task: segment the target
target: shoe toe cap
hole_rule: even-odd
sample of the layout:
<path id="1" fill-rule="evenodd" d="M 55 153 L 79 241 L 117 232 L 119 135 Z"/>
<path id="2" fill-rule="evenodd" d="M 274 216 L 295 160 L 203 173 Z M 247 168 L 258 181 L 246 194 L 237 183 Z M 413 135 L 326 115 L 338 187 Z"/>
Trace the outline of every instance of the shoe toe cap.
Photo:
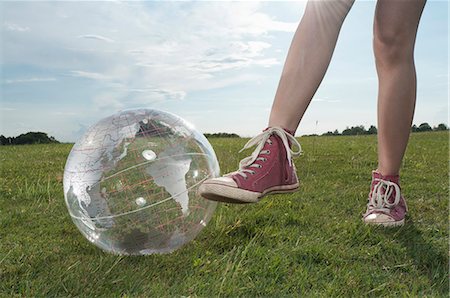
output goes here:
<path id="1" fill-rule="evenodd" d="M 235 181 L 230 177 L 226 177 L 220 177 L 208 179 L 202 184 L 204 185 L 213 184 L 218 185 L 222 185 L 232 187 L 237 187 L 237 185 Z"/>
<path id="2" fill-rule="evenodd" d="M 380 213 L 372 213 L 368 215 L 364 218 L 364 220 L 365 222 L 371 224 L 380 224 L 391 223 L 395 221 L 392 217 L 386 214 Z"/>

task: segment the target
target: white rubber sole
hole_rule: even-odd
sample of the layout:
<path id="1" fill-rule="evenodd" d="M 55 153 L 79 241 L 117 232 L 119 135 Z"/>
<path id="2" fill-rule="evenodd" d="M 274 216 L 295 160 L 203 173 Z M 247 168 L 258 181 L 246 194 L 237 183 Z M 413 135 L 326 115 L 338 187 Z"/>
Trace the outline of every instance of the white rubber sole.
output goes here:
<path id="1" fill-rule="evenodd" d="M 405 219 L 403 219 L 399 221 L 381 222 L 367 221 L 366 221 L 363 219 L 364 222 L 368 225 L 380 226 L 387 227 L 396 227 L 403 226 L 405 222 Z"/>
<path id="2" fill-rule="evenodd" d="M 291 184 L 292 185 L 275 186 L 265 190 L 263 193 L 249 191 L 221 184 L 215 183 L 210 183 L 206 182 L 201 184 L 199 188 L 199 194 L 206 199 L 216 201 L 228 203 L 242 204 L 251 203 L 256 203 L 260 201 L 263 197 L 270 194 L 283 193 L 288 193 L 296 191 L 299 187 L 299 183 Z"/>

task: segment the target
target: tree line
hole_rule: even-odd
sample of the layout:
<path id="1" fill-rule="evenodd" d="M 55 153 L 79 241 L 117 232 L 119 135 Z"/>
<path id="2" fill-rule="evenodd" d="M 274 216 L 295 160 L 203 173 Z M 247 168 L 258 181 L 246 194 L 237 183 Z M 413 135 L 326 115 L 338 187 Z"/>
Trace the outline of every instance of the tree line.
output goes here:
<path id="1" fill-rule="evenodd" d="M 5 137 L 4 135 L 0 135 L 0 145 L 13 145 L 34 144 L 40 144 L 59 143 L 61 143 L 51 136 L 50 137 L 46 134 L 48 133 L 38 132 L 28 132 L 15 137 Z"/>
<path id="2" fill-rule="evenodd" d="M 5 137 L 4 135 L 0 135 L 0 145 L 11 145 L 34 144 L 41 144 L 60 143 L 59 141 L 43 132 L 28 132 L 15 137 Z M 361 125 L 359 126 L 353 126 L 349 128 L 348 127 L 341 132 L 337 130 L 327 132 L 322 134 L 322 136 L 363 135 L 377 134 L 377 128 L 372 125 L 367 129 Z M 410 128 L 412 132 L 444 131 L 449 130 L 446 124 L 442 123 L 432 128 L 428 123 L 423 123 L 418 126 L 414 125 Z M 210 138 L 240 138 L 240 136 L 234 133 L 227 133 L 222 132 L 218 133 L 204 133 L 205 137 Z M 317 134 L 307 135 L 310 136 L 317 136 Z"/>
<path id="3" fill-rule="evenodd" d="M 222 132 L 218 133 L 206 133 L 203 135 L 207 138 L 240 138 L 240 136 L 234 133 L 225 133 Z"/>
<path id="4" fill-rule="evenodd" d="M 344 129 L 341 134 L 337 129 L 334 131 L 329 131 L 321 135 L 326 136 L 351 135 L 364 135 L 377 134 L 377 128 L 372 125 L 366 130 L 364 126 L 360 125 L 361 126 L 353 126 L 349 128 Z M 446 124 L 441 123 L 434 127 L 432 127 L 427 123 L 423 123 L 418 126 L 414 125 L 411 128 L 411 132 L 417 132 L 440 131 L 444 131 L 449 129 Z"/>

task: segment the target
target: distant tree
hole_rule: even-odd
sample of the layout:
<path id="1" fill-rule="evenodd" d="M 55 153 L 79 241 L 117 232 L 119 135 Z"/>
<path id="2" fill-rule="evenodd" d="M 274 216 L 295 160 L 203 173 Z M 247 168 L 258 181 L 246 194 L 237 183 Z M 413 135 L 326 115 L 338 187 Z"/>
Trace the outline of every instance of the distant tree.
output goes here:
<path id="1" fill-rule="evenodd" d="M 377 128 L 375 126 L 371 125 L 367 131 L 368 134 L 377 134 Z"/>
<path id="2" fill-rule="evenodd" d="M 342 131 L 342 135 L 351 135 L 351 129 L 347 127 L 345 127 L 347 128 Z"/>
<path id="3" fill-rule="evenodd" d="M 343 131 L 341 135 L 337 129 L 334 132 L 330 131 L 327 132 L 322 134 L 323 136 L 342 135 L 350 135 L 377 134 L 378 132 L 377 128 L 373 125 L 370 126 L 368 130 L 365 130 L 364 126 L 361 125 L 359 126 L 346 127 Z M 427 123 L 423 123 L 418 126 L 414 124 L 411 128 L 411 132 L 416 132 L 439 131 L 443 131 L 448 130 L 450 129 L 447 125 L 443 123 L 439 124 L 433 128 Z"/>
<path id="4" fill-rule="evenodd" d="M 206 133 L 204 134 L 206 138 L 240 138 L 240 136 L 234 133 L 225 133 L 222 132 L 218 133 Z"/>
<path id="5" fill-rule="evenodd" d="M 446 124 L 442 123 L 440 124 L 437 125 L 439 126 L 434 127 L 433 130 L 438 131 L 443 131 L 448 130 L 448 128 Z"/>
<path id="6" fill-rule="evenodd" d="M 367 132 L 364 127 L 365 126 L 360 125 L 362 126 L 359 126 L 353 127 L 353 131 L 355 135 L 362 135 L 367 134 Z"/>
<path id="7" fill-rule="evenodd" d="M 0 135 L 0 145 L 6 145 L 8 142 L 8 137 L 7 139 L 4 135 Z"/>
<path id="8" fill-rule="evenodd" d="M 324 136 L 339 136 L 340 134 L 338 130 L 337 129 L 333 131 L 329 131 L 321 135 Z"/>
<path id="9" fill-rule="evenodd" d="M 56 143 L 60 143 L 53 137 L 49 137 L 46 133 L 40 132 L 27 132 L 29 133 L 22 134 L 16 137 L 9 137 L 7 138 L 3 136 L 0 136 L 0 144 L 3 145 L 12 145 L 33 144 L 41 144 Z"/>
<path id="10" fill-rule="evenodd" d="M 432 131 L 432 130 L 431 126 L 427 123 L 423 123 L 419 125 L 418 130 L 421 132 Z"/>
<path id="11" fill-rule="evenodd" d="M 349 128 L 347 127 L 344 131 L 343 129 L 342 135 L 362 135 L 367 134 L 367 132 L 364 127 L 364 126 L 360 125 L 362 126 L 356 126 Z"/>

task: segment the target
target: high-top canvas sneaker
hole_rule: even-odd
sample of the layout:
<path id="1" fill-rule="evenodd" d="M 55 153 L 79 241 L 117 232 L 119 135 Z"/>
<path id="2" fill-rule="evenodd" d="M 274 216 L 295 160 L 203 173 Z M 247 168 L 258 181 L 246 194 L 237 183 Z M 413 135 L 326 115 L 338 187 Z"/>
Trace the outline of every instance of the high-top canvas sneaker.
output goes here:
<path id="1" fill-rule="evenodd" d="M 370 224 L 386 226 L 400 226 L 404 224 L 405 216 L 407 212 L 407 207 L 405 199 L 401 194 L 401 190 L 399 184 L 399 175 L 391 176 L 385 176 L 373 170 L 372 177 L 371 190 L 369 194 L 366 213 L 362 216 L 365 223 Z"/>
<path id="2" fill-rule="evenodd" d="M 256 148 L 252 154 L 240 161 L 238 171 L 227 174 L 222 177 L 209 179 L 204 182 L 199 188 L 199 193 L 205 198 L 211 200 L 232 203 L 253 203 L 257 202 L 266 195 L 274 193 L 293 192 L 300 186 L 298 180 L 295 167 L 292 161 L 292 156 L 297 156 L 301 153 L 301 149 L 300 145 L 290 132 L 279 127 L 269 127 L 260 134 L 248 141 L 241 151 L 256 146 Z M 293 144 L 299 149 L 295 152 L 291 148 Z"/>

